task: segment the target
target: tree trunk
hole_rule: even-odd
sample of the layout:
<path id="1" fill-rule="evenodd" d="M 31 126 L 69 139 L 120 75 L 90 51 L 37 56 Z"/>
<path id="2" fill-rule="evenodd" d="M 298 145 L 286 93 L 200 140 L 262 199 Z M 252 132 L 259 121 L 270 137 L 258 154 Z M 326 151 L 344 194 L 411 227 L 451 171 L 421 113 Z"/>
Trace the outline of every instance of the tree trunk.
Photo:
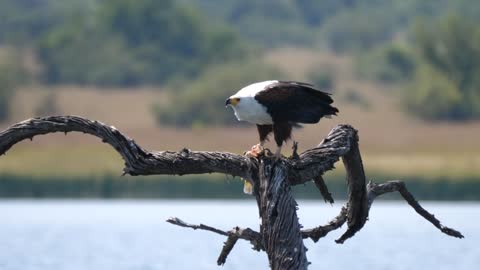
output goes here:
<path id="1" fill-rule="evenodd" d="M 301 228 L 296 212 L 297 208 L 297 204 L 292 195 L 291 188 L 288 179 L 288 170 L 285 162 L 276 162 L 271 159 L 263 159 L 261 163 L 259 172 L 260 176 L 259 195 L 257 199 L 260 206 L 262 240 L 269 260 L 270 265 L 273 270 L 307 269 L 308 263 L 306 256 L 306 248 L 303 243 Z"/>
<path id="2" fill-rule="evenodd" d="M 69 132 L 74 131 L 86 133 L 99 137 L 104 142 L 109 144 L 121 155 L 125 162 L 124 174 L 136 175 L 171 174 L 181 175 L 217 172 L 241 177 L 248 180 L 254 187 L 253 193 L 257 201 L 261 218 L 260 233 L 248 228 L 235 227 L 228 232 L 202 224 L 198 225 L 189 224 L 177 218 L 171 218 L 166 221 L 183 227 L 205 230 L 228 236 L 217 261 L 218 265 L 223 265 L 238 239 L 248 240 L 256 251 L 263 250 L 267 253 L 271 268 L 277 270 L 306 269 L 309 264 L 306 257 L 306 248 L 303 243 L 303 239 L 309 238 L 316 242 L 330 232 L 347 223 L 348 229 L 336 242 L 340 244 L 351 237 L 365 225 L 371 205 L 376 197 L 386 193 L 398 191 L 414 210 L 445 234 L 462 239 L 462 233 L 443 225 L 430 213 L 421 207 L 401 181 L 391 181 L 381 184 L 367 183 L 359 150 L 357 130 L 348 125 L 339 125 L 331 131 L 321 144 L 298 155 L 295 146 L 294 154 L 289 158 L 282 158 L 276 161 L 273 157 L 262 156 L 255 158 L 224 152 L 191 151 L 185 148 L 178 152 L 166 151 L 147 151 L 112 126 L 75 116 L 53 116 L 41 118 L 35 118 L 20 122 L 0 133 L 0 155 L 4 155 L 12 146 L 21 141 L 39 135 L 57 132 Z M 334 168 L 334 164 L 342 157 L 347 172 L 348 202 L 337 216 L 327 224 L 310 229 L 302 229 L 296 213 L 297 205 L 292 195 L 291 186 L 313 181 L 326 201 L 333 204 L 333 199 L 322 177 L 325 172 Z"/>

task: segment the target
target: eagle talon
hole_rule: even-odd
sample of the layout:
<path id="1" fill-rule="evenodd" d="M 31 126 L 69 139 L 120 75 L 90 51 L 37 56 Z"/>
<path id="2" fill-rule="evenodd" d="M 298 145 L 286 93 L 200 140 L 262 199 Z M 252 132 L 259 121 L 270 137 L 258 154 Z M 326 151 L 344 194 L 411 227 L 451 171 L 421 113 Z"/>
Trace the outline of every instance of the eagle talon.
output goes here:
<path id="1" fill-rule="evenodd" d="M 277 161 L 282 157 L 281 152 L 281 146 L 279 146 L 275 152 L 274 156 L 275 160 L 276 161 Z"/>
<path id="2" fill-rule="evenodd" d="M 292 130 L 295 127 L 299 127 L 301 123 L 305 123 L 309 124 L 318 123 L 322 117 L 329 117 L 338 113 L 338 109 L 332 106 L 333 100 L 329 94 L 318 89 L 312 84 L 292 81 L 269 80 L 267 81 L 254 83 L 242 88 L 235 94 L 231 96 L 225 101 L 225 105 L 232 108 L 238 120 L 245 121 L 256 124 L 259 137 L 261 143 L 245 153 L 246 156 L 258 158 L 264 156 L 271 157 L 270 152 L 266 152 L 262 146 L 263 142 L 268 141 L 268 136 L 272 133 L 278 148 L 273 155 L 276 161 L 282 158 L 281 149 L 282 144 L 291 138 Z M 297 149 L 297 145 L 294 144 L 293 158 L 298 158 Z"/>

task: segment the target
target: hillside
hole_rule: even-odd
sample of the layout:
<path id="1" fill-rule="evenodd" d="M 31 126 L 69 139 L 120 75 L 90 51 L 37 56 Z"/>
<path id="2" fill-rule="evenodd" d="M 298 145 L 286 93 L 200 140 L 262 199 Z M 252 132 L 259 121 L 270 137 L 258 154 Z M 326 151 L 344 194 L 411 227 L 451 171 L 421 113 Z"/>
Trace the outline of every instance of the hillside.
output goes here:
<path id="1" fill-rule="evenodd" d="M 316 66 L 329 66 L 335 70 L 336 86 L 334 93 L 335 103 L 340 110 L 339 117 L 323 120 L 320 124 L 306 127 L 294 132 L 295 140 L 300 142 L 301 150 L 317 145 L 328 131 L 338 123 L 349 123 L 360 131 L 360 141 L 367 172 L 373 175 L 381 174 L 399 177 L 412 175 L 432 178 L 445 176 L 450 178 L 480 176 L 480 145 L 477 137 L 480 132 L 480 122 L 456 123 L 423 122 L 399 110 L 397 98 L 391 91 L 383 91 L 386 86 L 357 79 L 353 72 L 351 58 L 324 53 L 318 53 L 309 49 L 281 48 L 266 53 L 264 61 L 279 67 L 293 79 L 305 80 L 307 71 Z M 146 148 L 178 150 L 186 146 L 196 150 L 222 150 L 240 153 L 250 148 L 258 140 L 254 127 L 234 127 L 182 129 L 167 127 L 157 127 L 150 109 L 153 103 L 169 103 L 168 93 L 152 88 L 126 89 L 119 90 L 88 87 L 66 86 L 49 87 L 27 86 L 17 92 L 13 102 L 13 116 L 9 122 L 2 125 L 2 129 L 15 122 L 31 117 L 50 92 L 55 92 L 56 113 L 80 115 L 113 125 L 123 131 Z M 0 163 L 0 171 L 4 173 L 43 175 L 97 175 L 120 172 L 122 163 L 114 151 L 95 138 L 78 134 L 56 134 L 36 138 L 31 142 L 23 142 L 14 148 Z M 362 103 L 348 97 L 352 91 L 361 97 Z M 290 155 L 290 144 L 284 148 L 284 155 Z"/>

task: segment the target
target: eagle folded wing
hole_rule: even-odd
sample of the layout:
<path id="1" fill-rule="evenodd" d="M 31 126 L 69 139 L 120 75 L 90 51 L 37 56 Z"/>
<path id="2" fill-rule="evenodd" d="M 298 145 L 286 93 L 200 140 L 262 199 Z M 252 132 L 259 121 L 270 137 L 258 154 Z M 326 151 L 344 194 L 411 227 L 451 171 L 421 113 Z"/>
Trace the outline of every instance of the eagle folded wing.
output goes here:
<path id="1" fill-rule="evenodd" d="M 255 95 L 255 99 L 266 108 L 268 113 L 271 115 L 274 122 L 310 123 L 311 124 L 319 122 L 320 118 L 331 115 L 336 115 L 338 109 L 330 105 L 333 101 L 329 94 L 314 88 L 312 85 L 304 83 L 280 81 L 267 86 L 264 90 L 259 92 Z"/>

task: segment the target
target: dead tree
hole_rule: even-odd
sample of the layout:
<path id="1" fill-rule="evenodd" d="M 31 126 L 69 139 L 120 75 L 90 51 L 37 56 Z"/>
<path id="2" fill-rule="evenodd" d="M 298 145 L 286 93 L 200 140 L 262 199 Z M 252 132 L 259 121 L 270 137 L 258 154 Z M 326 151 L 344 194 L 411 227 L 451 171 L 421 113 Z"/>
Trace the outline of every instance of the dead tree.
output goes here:
<path id="1" fill-rule="evenodd" d="M 169 218 L 167 222 L 184 227 L 211 231 L 228 237 L 217 261 L 218 265 L 223 265 L 238 239 L 248 240 L 252 245 L 254 250 L 267 252 L 271 269 L 307 269 L 309 263 L 307 259 L 303 239 L 309 238 L 316 242 L 333 230 L 340 228 L 343 224 L 347 223 L 347 230 L 336 242 L 340 244 L 354 235 L 364 226 L 368 218 L 369 210 L 376 197 L 386 193 L 398 191 L 413 209 L 445 234 L 459 238 L 464 238 L 460 232 L 442 225 L 439 220 L 423 208 L 419 204 L 401 181 L 390 181 L 381 184 L 367 183 L 359 150 L 357 130 L 348 125 L 340 125 L 334 128 L 318 146 L 297 155 L 296 144 L 293 155 L 288 158 L 282 158 L 277 161 L 267 155 L 256 158 L 224 152 L 197 152 L 185 148 L 177 152 L 167 151 L 147 151 L 112 126 L 75 116 L 51 116 L 53 117 L 34 118 L 13 125 L 0 134 L 0 155 L 5 153 L 15 144 L 25 139 L 32 139 L 37 135 L 58 132 L 68 133 L 74 131 L 87 133 L 98 137 L 115 148 L 125 161 L 124 173 L 134 176 L 159 174 L 176 175 L 212 173 L 221 173 L 244 178 L 254 186 L 253 195 L 257 201 L 261 223 L 259 232 L 246 228 L 235 227 L 231 230 L 225 231 L 201 224 L 195 225 L 187 223 L 177 218 Z M 322 176 L 325 172 L 334 168 L 334 164 L 341 158 L 347 171 L 348 200 L 338 215 L 328 224 L 309 229 L 302 229 L 297 216 L 297 205 L 290 188 L 313 180 L 326 202 L 334 203 Z"/>

